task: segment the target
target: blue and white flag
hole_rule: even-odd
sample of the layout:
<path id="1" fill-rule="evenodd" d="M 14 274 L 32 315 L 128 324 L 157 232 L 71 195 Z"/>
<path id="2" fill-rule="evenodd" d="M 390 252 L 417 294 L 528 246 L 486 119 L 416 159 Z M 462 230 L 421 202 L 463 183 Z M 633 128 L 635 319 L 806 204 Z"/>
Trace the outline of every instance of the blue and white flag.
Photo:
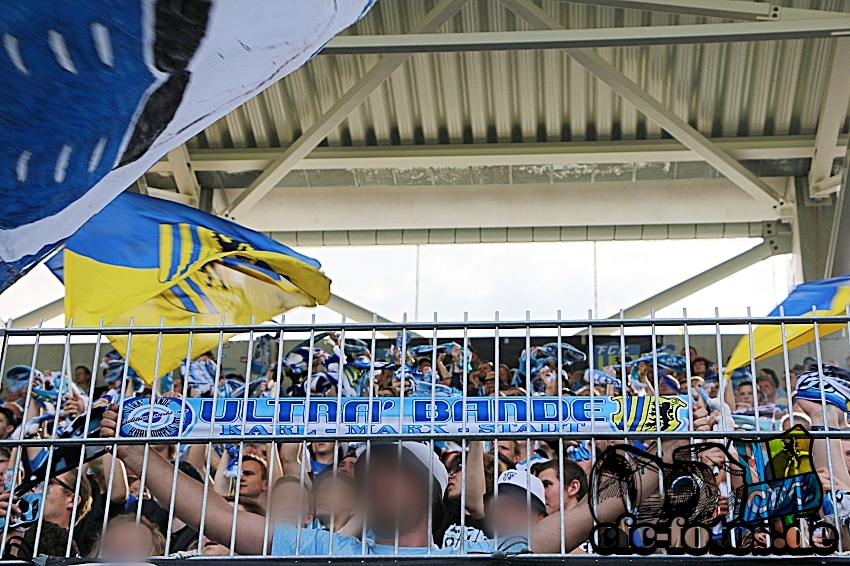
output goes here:
<path id="1" fill-rule="evenodd" d="M 57 247 L 168 152 L 309 60 L 335 35 L 361 18 L 376 0 L 183 0 L 86 0 L 10 0 L 0 11 L 0 109 L 0 259 L 0 291 L 7 287 Z"/>

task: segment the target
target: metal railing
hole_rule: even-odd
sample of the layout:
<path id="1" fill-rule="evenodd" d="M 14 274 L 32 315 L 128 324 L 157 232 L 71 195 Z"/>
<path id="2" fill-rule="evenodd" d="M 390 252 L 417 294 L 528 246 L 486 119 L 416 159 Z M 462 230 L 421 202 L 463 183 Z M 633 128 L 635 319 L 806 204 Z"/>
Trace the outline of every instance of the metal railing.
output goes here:
<path id="1" fill-rule="evenodd" d="M 188 400 L 194 395 L 188 378 L 182 379 L 178 397 L 164 396 L 157 379 L 146 388 L 147 408 L 146 421 L 140 421 L 145 434 L 116 438 L 62 434 L 63 422 L 68 430 L 70 422 L 60 409 L 62 400 L 72 387 L 69 379 L 54 380 L 52 385 L 57 399 L 51 419 L 49 408 L 37 402 L 39 390 L 46 387 L 32 369 L 20 402 L 24 422 L 40 416 L 42 421 L 39 432 L 22 425 L 8 438 L 0 439 L 0 447 L 11 450 L 9 469 L 16 472 L 28 463 L 43 461 L 40 469 L 48 471 L 30 492 L 40 496 L 38 512 L 34 519 L 26 522 L 26 528 L 35 532 L 29 551 L 34 557 L 43 551 L 42 538 L 45 522 L 53 522 L 48 515 L 48 498 L 55 483 L 51 472 L 60 458 L 65 465 L 73 453 L 77 464 L 83 462 L 90 451 L 106 447 L 108 455 L 97 458 L 102 462 L 102 493 L 95 494 L 105 502 L 112 502 L 126 468 L 138 477 L 140 497 L 150 488 L 163 505 L 167 516 L 163 547 L 156 553 L 166 556 L 174 553 L 175 533 L 184 534 L 177 526 L 182 522 L 195 528 L 193 536 L 202 554 L 205 548 L 205 537 L 212 530 L 220 534 L 221 526 L 210 526 L 210 514 L 220 509 L 214 486 L 216 452 L 223 445 L 236 446 L 229 452 L 236 461 L 233 472 L 237 481 L 233 482 L 228 538 L 216 541 L 225 547 L 227 556 L 236 557 L 238 547 L 251 537 L 244 529 L 241 518 L 252 512 L 240 504 L 245 502 L 240 480 L 245 472 L 247 445 L 256 444 L 259 437 L 266 446 L 266 474 L 269 485 L 260 497 L 251 498 L 266 511 L 262 523 L 250 522 L 249 526 L 261 524 L 259 550 L 239 559 L 275 556 L 314 558 L 325 556 L 362 557 L 375 553 L 377 548 L 394 555 L 407 554 L 411 546 L 409 533 L 402 532 L 401 521 L 397 522 L 394 535 L 388 539 L 384 533 L 373 533 L 370 524 L 370 481 L 357 477 L 358 511 L 344 518 L 358 528 L 348 528 L 348 535 L 314 537 L 312 526 L 333 532 L 338 528 L 336 512 L 330 513 L 330 523 L 322 527 L 314 517 L 310 525 L 301 510 L 312 508 L 311 493 L 306 488 L 320 476 L 310 469 L 310 443 L 333 442 L 332 459 L 326 473 L 336 482 L 339 475 L 341 459 L 348 455 L 339 450 L 344 443 L 359 443 L 357 473 L 368 477 L 375 446 L 388 441 L 396 441 L 399 464 L 406 457 L 401 442 L 425 442 L 430 454 L 436 454 L 444 444 L 453 443 L 459 453 L 460 487 L 458 526 L 462 534 L 455 553 L 469 557 L 486 555 L 505 556 L 513 553 L 542 555 L 535 547 L 539 544 L 545 547 L 544 557 L 573 558 L 573 531 L 582 527 L 584 517 L 566 508 L 563 465 L 558 466 L 559 484 L 557 526 L 546 531 L 547 541 L 536 534 L 537 524 L 530 510 L 533 506 L 532 475 L 525 474 L 526 514 L 528 518 L 519 551 L 512 536 L 492 529 L 493 516 L 475 517 L 467 513 L 470 482 L 466 469 L 484 467 L 470 461 L 471 444 L 479 442 L 486 443 L 484 450 L 494 455 L 492 477 L 485 478 L 485 483 L 492 483 L 493 500 L 498 498 L 500 482 L 499 441 L 514 440 L 522 444 L 514 447 L 526 456 L 526 464 L 529 469 L 536 445 L 549 441 L 556 446 L 548 448 L 548 455 L 561 462 L 568 459 L 566 441 L 578 443 L 589 451 L 588 469 L 598 471 L 603 453 L 613 449 L 606 446 L 604 440 L 642 446 L 642 453 L 624 458 L 633 471 L 655 456 L 658 462 L 671 460 L 668 441 L 676 440 L 693 445 L 713 441 L 726 445 L 730 453 L 739 456 L 745 443 L 756 443 L 777 437 L 781 430 L 773 424 L 777 405 L 786 404 L 791 428 L 798 423 L 793 394 L 794 381 L 798 376 L 791 361 L 799 353 L 788 346 L 787 328 L 811 327 L 813 333 L 814 361 L 808 369 L 818 373 L 819 399 L 805 399 L 819 407 L 818 415 L 808 415 L 809 420 L 828 419 L 807 432 L 812 441 L 810 455 L 814 464 L 825 461 L 829 480 L 823 489 L 831 494 L 843 494 L 842 489 L 850 490 L 841 480 L 848 475 L 841 445 L 843 439 L 850 440 L 850 430 L 836 429 L 830 422 L 835 395 L 828 399 L 829 382 L 825 372 L 832 360 L 825 355 L 821 330 L 825 328 L 834 333 L 838 327 L 844 355 L 850 351 L 850 315 L 840 316 L 687 318 L 644 319 L 566 320 L 541 320 L 501 321 L 497 313 L 493 321 L 460 321 L 432 322 L 373 323 L 369 324 L 347 322 L 344 316 L 337 324 L 283 324 L 200 326 L 176 327 L 163 325 L 159 327 L 62 328 L 0 329 L 3 342 L 0 374 L 6 376 L 9 347 L 20 343 L 31 349 L 30 369 L 39 367 L 39 348 L 44 337 L 60 337 L 64 338 L 62 372 L 70 373 L 73 338 L 86 336 L 95 338 L 94 357 L 89 361 L 97 369 L 108 346 L 105 337 L 125 336 L 127 346 L 123 353 L 123 371 L 114 401 L 117 406 L 117 422 L 121 423 L 130 398 L 138 397 L 127 387 L 132 381 L 132 366 L 141 362 L 133 347 L 133 337 L 154 335 L 158 338 L 153 363 L 155 376 L 160 374 L 162 345 L 165 336 L 185 336 L 186 354 L 178 372 L 189 376 L 195 337 L 199 335 L 217 335 L 217 347 L 213 349 L 214 385 L 204 400 L 212 406 L 208 434 L 188 434 L 182 422 L 177 425 L 175 434 L 163 437 L 153 434 L 159 425 L 154 407 L 157 399 L 170 398 Z M 432 348 L 427 357 L 432 371 L 419 377 L 420 382 L 431 382 L 428 394 L 406 392 L 406 380 L 417 379 L 401 373 L 401 386 L 396 394 L 398 427 L 378 433 L 372 433 L 375 403 L 381 399 L 382 392 L 370 385 L 359 397 L 367 408 L 363 413 L 367 428 L 345 429 L 342 408 L 353 400 L 345 395 L 340 380 L 345 379 L 345 365 L 353 361 L 346 353 L 346 343 L 356 340 L 365 343 L 370 354 L 368 368 L 362 368 L 361 379 L 377 379 L 381 365 L 376 358 L 378 347 L 388 348 L 386 336 L 397 332 L 404 336 L 411 331 L 418 335 L 411 342 L 401 339 L 396 357 L 406 363 L 409 349 L 415 341 Z M 681 371 L 663 370 L 659 362 L 659 336 L 676 336 L 687 357 L 695 330 L 713 332 L 715 349 L 710 356 L 717 360 L 718 401 L 715 406 L 697 393 L 690 363 L 686 363 Z M 723 402 L 727 395 L 729 376 L 722 365 L 731 352 L 722 350 L 721 330 L 725 327 L 746 327 L 751 359 L 747 365 L 753 394 L 752 411 L 752 426 L 745 430 L 730 427 L 735 407 Z M 245 366 L 245 386 L 236 420 L 240 420 L 235 433 L 224 436 L 216 433 L 216 427 L 223 395 L 218 385 L 221 379 L 225 335 L 245 335 L 248 355 Z M 262 334 L 273 334 L 276 338 L 273 356 L 275 367 L 266 373 L 273 393 L 264 396 L 266 405 L 272 407 L 272 415 L 263 421 L 271 426 L 271 435 L 260 437 L 248 432 L 248 402 L 255 396 L 247 385 L 252 376 L 251 353 L 257 337 Z M 779 388 L 785 388 L 785 398 L 774 400 L 774 414 L 768 419 L 761 419 L 764 407 L 760 407 L 756 357 L 754 328 L 759 325 L 777 326 L 780 330 L 781 351 L 771 362 L 779 367 Z M 602 369 L 612 379 L 601 384 L 590 386 L 580 400 L 591 412 L 591 419 L 569 431 L 564 429 L 567 418 L 565 412 L 575 394 L 562 383 L 562 370 L 569 367 L 564 356 L 565 344 L 577 344 L 589 354 L 582 368 L 594 383 L 594 372 Z M 281 435 L 281 402 L 294 399 L 284 388 L 284 384 L 295 382 L 284 362 L 286 341 L 293 343 L 303 342 L 309 354 L 304 363 L 305 373 L 300 380 L 307 384 L 297 406 L 305 416 L 300 428 L 294 428 Z M 460 429 L 446 431 L 437 426 L 437 407 L 443 396 L 438 390 L 443 381 L 452 381 L 441 376 L 438 346 L 450 339 L 457 341 L 462 358 L 452 373 L 455 387 L 452 403 L 460 403 Z M 274 487 L 272 480 L 291 470 L 293 465 L 297 467 L 298 503 L 299 515 L 292 532 L 275 529 L 275 521 L 272 517 Z M 522 357 L 524 368 L 518 367 L 513 352 L 510 360 L 503 351 L 506 337 L 520 342 L 520 349 L 530 354 L 536 346 L 554 343 L 554 357 L 549 364 L 555 366 L 556 385 L 545 396 L 534 390 L 547 387 L 533 379 L 535 358 L 531 355 Z M 324 333 L 332 333 L 342 357 L 337 373 L 337 383 L 329 397 L 310 386 L 316 371 L 328 371 L 314 358 L 318 337 Z M 823 535 L 833 535 L 837 540 L 830 554 L 841 554 L 848 536 L 836 495 L 831 495 L 836 512 L 824 517 L 820 509 L 809 515 L 808 531 L 800 552 L 814 552 L 816 545 L 811 541 L 812 529 L 820 528 Z M 470 404 L 488 398 L 486 408 L 493 420 L 498 421 L 506 399 L 524 399 L 524 405 L 512 405 L 517 412 L 513 417 L 516 430 L 503 429 L 471 430 Z M 644 363 L 641 389 L 650 393 L 643 396 L 645 421 L 629 420 L 630 403 L 637 397 L 627 346 L 639 339 L 651 345 L 646 353 L 652 360 Z M 492 345 L 492 359 L 484 361 L 491 364 L 495 374 L 493 390 L 479 397 L 471 386 L 478 377 L 468 359 L 472 342 L 479 344 L 490 341 Z M 186 459 L 186 450 L 196 450 L 193 461 L 201 463 L 201 493 L 197 511 L 187 511 L 181 498 L 186 481 L 193 481 L 179 472 L 180 459 Z M 555 429 L 535 430 L 532 420 L 533 401 L 548 399 L 556 409 Z M 428 556 L 441 554 L 440 540 L 431 541 L 439 509 L 428 505 L 427 520 L 428 542 L 418 546 L 418 553 Z M 98 383 L 95 375 L 84 394 L 89 408 L 77 421 L 83 431 L 94 430 L 99 413 L 91 409 Z M 405 408 L 417 401 L 424 403 L 427 427 L 405 428 Z M 610 519 L 630 538 L 617 554 L 641 554 L 648 546 L 634 543 L 628 521 L 621 516 Z M 58 556 L 73 557 L 78 515 L 83 509 L 73 505 L 68 518 L 65 552 Z M 662 413 L 669 411 L 669 399 L 676 396 L 686 398 L 679 427 L 662 423 Z M 594 345 L 603 341 L 616 343 L 620 359 L 609 360 L 606 368 L 594 355 Z M 18 533 L 11 519 L 4 522 L 0 551 L 8 558 L 11 542 L 25 537 L 23 531 Z M 592 413 L 609 400 L 620 405 L 622 413 L 616 426 L 612 425 L 613 413 L 597 420 Z M 491 543 L 479 544 L 477 540 L 467 540 L 466 528 L 470 522 L 478 525 L 485 524 Z M 128 457 L 124 466 L 108 454 L 116 452 L 120 446 L 141 449 L 140 464 Z M 501 365 L 506 363 L 510 369 L 519 371 L 523 382 L 507 391 L 501 377 Z M 594 515 L 601 513 L 600 502 L 593 499 L 605 491 L 592 483 L 589 497 L 580 503 L 580 510 L 591 509 Z M 310 426 L 311 409 L 322 403 L 334 419 L 325 420 L 326 427 Z M 773 517 L 756 521 L 761 525 L 779 522 L 787 526 L 800 524 L 804 531 L 800 513 L 792 513 L 786 518 Z M 57 486 L 72 493 L 75 502 L 85 490 L 81 485 L 89 480 L 84 473 L 76 473 L 74 485 Z M 29 478 L 20 473 L 6 473 L 6 491 L 15 493 Z M 168 462 L 169 477 L 162 479 L 162 458 L 156 452 L 163 446 L 174 446 L 175 457 Z M 446 489 L 438 482 L 430 481 L 422 494 L 429 501 L 444 499 L 434 489 Z M 665 374 L 673 377 L 685 392 L 663 393 Z M 695 422 L 703 423 L 702 410 L 717 412 L 707 430 L 695 430 Z M 109 529 L 110 513 L 106 511 L 96 528 L 102 541 Z M 657 471 L 658 494 L 665 495 L 671 488 L 662 472 Z M 644 501 L 624 501 L 626 515 L 639 512 Z M 134 512 L 136 528 L 142 528 L 144 504 L 140 500 Z M 427 462 L 429 477 L 436 476 L 434 467 L 443 465 L 441 461 L 432 459 Z M 688 552 L 672 547 L 653 553 L 674 554 Z M 736 549 L 746 542 L 743 535 L 730 545 Z M 103 557 L 104 545 L 100 544 L 94 552 L 93 557 Z M 276 540 L 290 534 L 294 540 L 285 545 Z M 645 478 L 636 480 L 642 489 L 650 490 Z M 583 541 L 596 536 L 589 531 L 578 537 Z M 11 384 L 5 376 L 1 389 L 6 392 Z M 731 499 L 733 491 L 727 484 L 724 496 Z M 587 549 L 592 555 L 599 549 L 592 543 Z M 629 392 L 627 402 L 616 390 Z M 175 401 L 182 411 L 189 402 Z M 841 424 L 846 425 L 843 411 L 838 411 Z M 229 478 L 216 477 L 215 482 L 230 482 Z M 317 552 L 319 541 L 328 547 Z M 519 408 L 524 407 L 525 417 L 520 419 Z M 476 486 L 475 499 L 480 496 L 480 486 Z M 292 548 L 291 552 L 278 552 L 283 547 Z M 753 536 L 750 544 L 757 544 L 759 537 Z M 833 532 L 826 530 L 825 524 L 834 526 Z M 83 360 L 74 360 L 74 364 L 84 365 Z M 758 549 L 745 554 L 759 554 Z M 718 493 L 725 491 L 717 485 Z"/>

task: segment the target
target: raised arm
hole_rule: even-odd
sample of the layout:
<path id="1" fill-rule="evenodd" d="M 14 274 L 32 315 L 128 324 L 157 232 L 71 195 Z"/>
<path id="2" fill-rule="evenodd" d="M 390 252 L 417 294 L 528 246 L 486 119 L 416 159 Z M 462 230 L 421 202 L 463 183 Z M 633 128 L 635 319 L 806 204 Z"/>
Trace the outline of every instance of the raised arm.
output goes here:
<path id="1" fill-rule="evenodd" d="M 466 488 L 465 501 L 466 509 L 473 518 L 481 519 L 485 516 L 484 507 L 484 497 L 486 490 L 486 482 L 484 466 L 484 445 L 483 441 L 474 441 L 469 443 L 469 448 L 466 459 L 466 467 L 464 471 L 466 474 Z"/>
<path id="2" fill-rule="evenodd" d="M 204 492 L 203 484 L 180 472 L 178 478 L 176 491 L 181 496 L 174 499 L 174 511 L 176 516 L 195 529 L 199 529 Z M 227 501 L 217 494 L 209 493 L 207 499 L 205 530 L 206 536 L 223 545 L 230 545 L 233 509 Z M 251 555 L 262 555 L 265 523 L 264 517 L 250 513 L 237 513 L 237 535 L 235 539 L 235 550 L 238 554 Z M 156 499 L 167 508 L 171 505 L 172 498 L 171 486 L 174 466 L 152 449 L 149 453 L 147 468 L 147 486 Z M 144 447 L 140 445 L 118 446 L 118 456 L 131 471 L 140 475 L 144 460 Z M 101 425 L 101 437 L 112 438 L 116 437 L 117 405 L 112 405 L 109 411 L 104 413 Z M 269 542 L 273 538 L 269 533 Z"/>
<path id="3" fill-rule="evenodd" d="M 280 467 L 283 476 L 288 476 L 301 477 L 301 458 L 305 458 L 305 454 L 301 451 L 302 443 L 285 442 L 280 444 L 279 454 L 281 466 Z M 313 487 L 309 475 L 311 470 L 309 456 L 304 463 L 305 469 L 305 485 L 309 488 Z"/>
<path id="4" fill-rule="evenodd" d="M 269 461 L 268 464 L 270 468 L 272 465 L 272 458 L 274 461 L 272 474 L 268 481 L 269 487 L 273 486 L 278 479 L 284 475 L 282 471 L 282 465 L 276 445 L 273 443 L 268 443 L 266 452 Z"/>
<path id="5" fill-rule="evenodd" d="M 221 456 L 215 473 L 214 490 L 217 494 L 224 496 L 230 495 L 232 482 L 230 477 L 225 475 L 230 463 L 231 457 L 230 453 L 225 448 Z"/>

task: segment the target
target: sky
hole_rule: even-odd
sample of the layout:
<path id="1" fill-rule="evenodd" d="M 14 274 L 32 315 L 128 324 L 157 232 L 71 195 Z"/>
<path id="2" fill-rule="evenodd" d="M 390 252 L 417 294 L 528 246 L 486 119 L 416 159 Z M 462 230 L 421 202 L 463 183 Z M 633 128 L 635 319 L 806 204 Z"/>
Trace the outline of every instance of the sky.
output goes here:
<path id="1" fill-rule="evenodd" d="M 759 239 L 731 239 L 723 240 L 679 240 L 619 242 L 578 242 L 404 246 L 304 248 L 297 250 L 319 260 L 332 282 L 331 292 L 397 322 L 406 312 L 409 320 L 431 321 L 436 310 L 441 321 L 462 320 L 466 311 L 470 320 L 492 320 L 497 310 L 501 320 L 524 319 L 528 310 L 534 319 L 554 319 L 560 309 L 562 318 L 586 318 L 591 308 L 599 319 L 613 314 L 755 246 Z M 656 313 L 658 317 L 681 317 L 683 308 L 688 308 L 688 316 L 714 316 L 714 307 L 719 307 L 721 316 L 746 315 L 749 306 L 754 316 L 765 315 L 789 293 L 788 256 L 777 256 L 755 265 Z M 63 296 L 63 285 L 43 266 L 39 266 L 0 296 L 0 319 L 15 318 Z M 287 322 L 308 322 L 315 313 L 318 322 L 340 321 L 340 315 L 324 308 L 299 309 L 287 313 Z M 45 325 L 58 326 L 62 320 L 57 318 Z"/>

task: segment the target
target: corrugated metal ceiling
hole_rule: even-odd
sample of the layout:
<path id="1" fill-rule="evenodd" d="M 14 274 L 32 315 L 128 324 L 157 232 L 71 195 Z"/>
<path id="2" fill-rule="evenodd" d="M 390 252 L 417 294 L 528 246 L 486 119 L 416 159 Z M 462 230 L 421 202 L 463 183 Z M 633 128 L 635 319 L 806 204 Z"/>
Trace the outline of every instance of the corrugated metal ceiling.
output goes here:
<path id="1" fill-rule="evenodd" d="M 662 137 L 662 130 L 559 50 L 415 54 L 326 138 L 332 146 L 361 145 L 436 144 L 646 139 Z M 601 54 L 706 136 L 715 137 L 810 134 L 815 132 L 835 40 L 817 39 L 721 44 L 701 44 L 599 49 Z M 345 92 L 380 57 L 375 55 L 320 56 L 205 130 L 188 143 L 190 148 L 277 147 L 289 145 Z M 569 28 L 691 24 L 721 21 L 709 18 L 606 7 L 555 0 L 543 0 L 541 7 Z M 369 34 L 404 33 L 434 6 L 435 0 L 381 0 L 363 20 L 346 33 Z M 529 28 L 497 0 L 470 0 L 441 32 L 525 30 Z M 815 1 L 797 0 L 783 4 L 800 8 L 850 12 L 850 1 L 834 0 Z"/>

